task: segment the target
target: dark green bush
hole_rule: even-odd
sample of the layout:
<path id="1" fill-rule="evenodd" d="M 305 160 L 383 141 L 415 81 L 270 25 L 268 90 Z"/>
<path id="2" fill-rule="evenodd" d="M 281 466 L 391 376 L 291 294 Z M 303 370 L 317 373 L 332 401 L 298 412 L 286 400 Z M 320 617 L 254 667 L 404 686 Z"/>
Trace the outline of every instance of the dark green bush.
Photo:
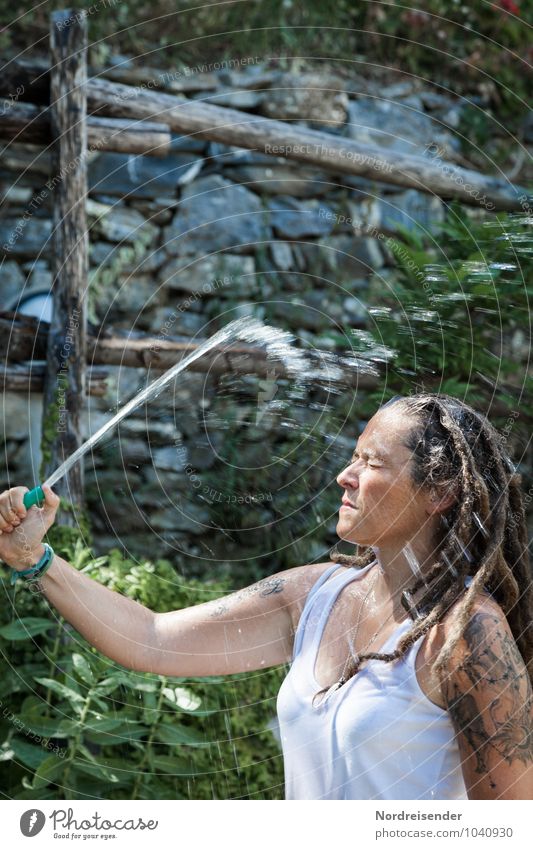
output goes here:
<path id="1" fill-rule="evenodd" d="M 0 567 L 3 595 L 0 641 L 2 672 L 0 687 L 0 758 L 3 762 L 0 790 L 7 798 L 222 799 L 240 798 L 283 799 L 283 769 L 280 748 L 267 723 L 274 716 L 277 692 L 286 671 L 284 667 L 232 676 L 180 679 L 137 673 L 116 665 L 93 648 L 53 610 L 44 597 L 26 587 L 13 589 L 9 583 L 10 569 Z M 79 543 L 65 555 L 75 567 L 105 585 L 159 612 L 190 606 L 232 591 L 223 582 L 182 581 L 168 561 L 133 563 L 114 550 L 105 557 L 93 559 L 89 550 Z"/>
<path id="2" fill-rule="evenodd" d="M 386 243 L 394 257 L 395 273 L 392 279 L 376 277 L 371 290 L 369 311 L 374 326 L 369 334 L 356 336 L 355 343 L 362 352 L 367 345 L 385 345 L 395 352 L 388 369 L 386 390 L 369 395 L 366 404 L 370 413 L 386 398 L 416 390 L 445 392 L 460 398 L 487 412 L 494 425 L 503 429 L 510 414 L 517 415 L 512 438 L 523 447 L 527 442 L 533 415 L 532 382 L 526 368 L 526 337 L 531 299 L 532 245 L 529 216 L 525 214 L 483 214 L 465 211 L 459 204 L 452 204 L 435 242 L 406 231 Z"/>

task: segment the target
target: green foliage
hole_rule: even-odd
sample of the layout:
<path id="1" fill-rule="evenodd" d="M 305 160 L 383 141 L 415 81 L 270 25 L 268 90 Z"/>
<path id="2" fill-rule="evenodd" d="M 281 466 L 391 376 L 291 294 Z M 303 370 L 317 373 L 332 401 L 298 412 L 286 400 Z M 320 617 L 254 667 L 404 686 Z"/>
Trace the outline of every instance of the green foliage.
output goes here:
<path id="1" fill-rule="evenodd" d="M 61 387 L 58 385 L 55 390 L 54 399 L 43 412 L 41 448 L 41 464 L 39 473 L 41 481 L 46 476 L 45 472 L 46 466 L 51 460 L 51 447 L 55 440 L 57 435 L 60 418 L 60 405 Z"/>
<path id="2" fill-rule="evenodd" d="M 0 760 L 4 761 L 0 789 L 6 798 L 61 798 L 172 799 L 283 798 L 283 769 L 280 749 L 267 723 L 275 714 L 275 698 L 286 670 L 279 668 L 231 676 L 182 679 L 135 672 L 111 663 L 56 614 L 41 594 L 32 594 L 28 587 L 12 589 L 8 582 L 10 569 L 1 567 L 4 601 L 0 632 L 2 671 L 0 687 Z M 223 582 L 182 581 L 168 561 L 132 563 L 115 550 L 97 560 L 79 543 L 74 548 L 71 565 L 97 581 L 157 611 L 184 608 L 228 593 L 229 589 Z"/>
<path id="3" fill-rule="evenodd" d="M 434 79 L 447 90 L 462 92 L 475 90 L 482 85 L 490 90 L 491 97 L 501 115 L 516 128 L 525 113 L 528 100 L 528 71 L 529 37 L 524 3 L 521 12 L 519 4 L 503 0 L 492 3 L 465 3 L 446 0 L 428 0 L 422 5 L 398 1 L 385 4 L 374 2 L 357 5 L 356 16 L 360 25 L 366 32 L 364 52 L 369 61 L 396 65 L 418 77 Z M 505 7 L 516 9 L 513 15 Z"/>
<path id="4" fill-rule="evenodd" d="M 424 244 L 419 236 L 403 232 L 403 238 L 387 240 L 397 266 L 394 281 L 376 279 L 372 288 L 370 311 L 375 327 L 370 335 L 374 344 L 388 346 L 396 352 L 388 368 L 386 398 L 420 389 L 446 392 L 487 410 L 497 426 L 512 411 L 518 409 L 526 422 L 533 416 L 531 378 L 525 375 L 517 349 L 523 329 L 528 326 L 529 303 L 533 293 L 530 280 L 533 262 L 532 244 L 526 216 L 505 214 L 489 216 L 467 213 L 456 203 L 451 208 L 438 237 L 438 250 Z M 362 352 L 367 345 L 366 335 L 355 331 L 356 348 Z M 378 398 L 376 394 L 369 397 L 368 406 L 376 405 Z M 379 404 L 384 397 L 380 390 Z"/>

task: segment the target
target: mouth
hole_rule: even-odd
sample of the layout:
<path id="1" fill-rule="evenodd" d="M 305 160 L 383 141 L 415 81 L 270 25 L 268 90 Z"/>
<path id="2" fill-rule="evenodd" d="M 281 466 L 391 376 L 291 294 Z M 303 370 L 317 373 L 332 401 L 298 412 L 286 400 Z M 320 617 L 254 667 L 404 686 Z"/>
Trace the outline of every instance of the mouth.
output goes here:
<path id="1" fill-rule="evenodd" d="M 356 507 L 349 502 L 345 501 L 343 501 L 341 505 L 340 510 L 345 509 L 354 510 L 358 509 Z"/>

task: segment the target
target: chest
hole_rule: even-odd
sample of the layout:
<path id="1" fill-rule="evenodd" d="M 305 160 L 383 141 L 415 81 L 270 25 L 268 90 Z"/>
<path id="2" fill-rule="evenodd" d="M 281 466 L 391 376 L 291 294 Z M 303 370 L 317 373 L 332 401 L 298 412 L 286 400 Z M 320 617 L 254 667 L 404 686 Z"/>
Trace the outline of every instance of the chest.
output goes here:
<path id="1" fill-rule="evenodd" d="M 328 688 L 342 677 L 350 673 L 350 658 L 367 653 L 393 652 L 398 641 L 409 628 L 396 618 L 390 609 L 378 610 L 371 604 L 364 604 L 360 594 L 345 591 L 336 598 L 328 613 L 327 609 L 322 612 L 322 621 L 317 622 L 319 636 L 321 624 L 322 630 L 314 657 L 313 676 L 318 686 Z M 417 683 L 426 697 L 440 708 L 445 709 L 439 681 L 433 669 L 440 646 L 435 630 L 430 630 L 417 649 L 414 665 Z"/>

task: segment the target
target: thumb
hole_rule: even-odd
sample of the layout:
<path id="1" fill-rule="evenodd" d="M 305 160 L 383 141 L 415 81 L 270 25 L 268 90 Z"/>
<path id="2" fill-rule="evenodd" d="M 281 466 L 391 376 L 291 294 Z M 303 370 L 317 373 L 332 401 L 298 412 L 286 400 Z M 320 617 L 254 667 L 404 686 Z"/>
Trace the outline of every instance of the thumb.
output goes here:
<path id="1" fill-rule="evenodd" d="M 45 502 L 41 508 L 43 517 L 48 527 L 53 523 L 58 508 L 60 504 L 60 499 L 58 495 L 53 492 L 50 486 L 43 484 L 41 487 L 45 496 Z"/>

